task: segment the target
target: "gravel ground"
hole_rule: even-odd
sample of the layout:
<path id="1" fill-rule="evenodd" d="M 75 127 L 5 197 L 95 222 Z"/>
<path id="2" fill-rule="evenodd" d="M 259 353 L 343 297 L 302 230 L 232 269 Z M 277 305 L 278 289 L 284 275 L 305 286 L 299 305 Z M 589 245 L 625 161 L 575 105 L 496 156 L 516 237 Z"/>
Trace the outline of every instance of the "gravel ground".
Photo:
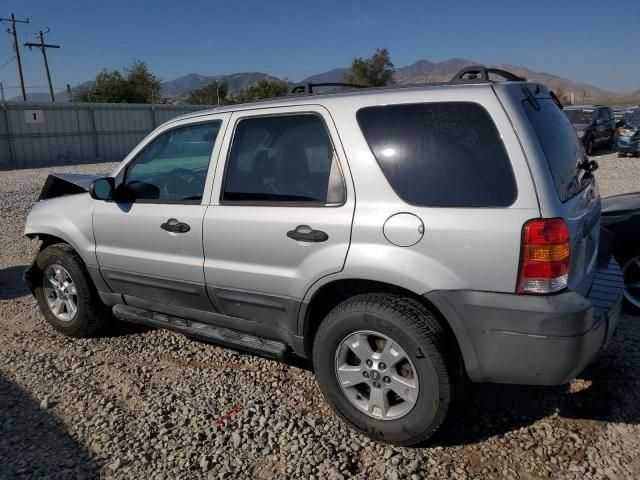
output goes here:
<path id="1" fill-rule="evenodd" d="M 625 316 L 609 349 L 577 379 L 565 386 L 549 388 L 496 385 L 471 385 L 464 404 L 427 447 L 410 449 L 377 444 L 349 430 L 333 414 L 323 399 L 308 365 L 297 361 L 278 362 L 188 339 L 178 334 L 117 322 L 97 339 L 70 339 L 59 335 L 46 325 L 32 297 L 24 290 L 19 277 L 36 249 L 35 243 L 22 238 L 25 216 L 51 169 L 0 172 L 0 219 L 4 233 L 0 238 L 0 478 L 93 478 L 98 476 L 118 478 L 308 478 L 457 478 L 461 479 L 510 478 L 529 480 L 547 478 L 640 478 L 640 319 Z M 598 174 L 603 195 L 639 190 L 638 159 L 620 159 L 610 155 L 601 156 Z M 54 170 L 87 173 L 110 171 L 115 164 L 98 164 L 58 168 Z"/>

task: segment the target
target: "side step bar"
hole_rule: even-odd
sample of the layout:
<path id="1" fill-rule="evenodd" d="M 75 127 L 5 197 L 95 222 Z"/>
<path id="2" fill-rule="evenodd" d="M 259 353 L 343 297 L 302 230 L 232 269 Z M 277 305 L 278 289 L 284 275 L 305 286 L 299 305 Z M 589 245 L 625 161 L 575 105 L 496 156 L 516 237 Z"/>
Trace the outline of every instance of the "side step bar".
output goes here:
<path id="1" fill-rule="evenodd" d="M 197 338 L 218 343 L 275 358 L 282 358 L 286 355 L 288 348 L 286 344 L 280 341 L 261 337 L 251 334 L 209 324 L 172 316 L 122 304 L 116 304 L 112 309 L 114 316 L 123 320 L 135 323 L 173 330 Z"/>

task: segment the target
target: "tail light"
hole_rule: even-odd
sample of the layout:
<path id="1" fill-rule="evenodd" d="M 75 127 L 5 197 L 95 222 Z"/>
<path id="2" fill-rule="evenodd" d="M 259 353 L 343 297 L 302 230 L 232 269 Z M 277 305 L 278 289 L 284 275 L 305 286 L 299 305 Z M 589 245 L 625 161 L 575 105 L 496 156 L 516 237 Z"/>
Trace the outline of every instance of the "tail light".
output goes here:
<path id="1" fill-rule="evenodd" d="M 555 218 L 551 219 L 534 219 L 526 222 L 523 228 L 521 253 L 519 274 L 516 293 L 535 294 L 547 294 L 559 291 L 566 288 L 568 281 L 570 256 L 569 235 L 569 230 L 563 219 Z"/>

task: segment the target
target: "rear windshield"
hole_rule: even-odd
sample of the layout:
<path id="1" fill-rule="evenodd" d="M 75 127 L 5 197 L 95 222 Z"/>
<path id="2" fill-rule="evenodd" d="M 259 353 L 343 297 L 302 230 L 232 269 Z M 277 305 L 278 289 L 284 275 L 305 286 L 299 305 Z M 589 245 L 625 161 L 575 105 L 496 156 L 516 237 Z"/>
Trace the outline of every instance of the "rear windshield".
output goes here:
<path id="1" fill-rule="evenodd" d="M 501 207 L 510 205 L 516 200 L 517 188 L 510 161 L 496 126 L 486 110 L 476 103 L 464 102 L 439 102 L 437 103 L 407 104 L 367 107 L 358 111 L 357 118 L 363 134 L 388 181 L 400 198 L 411 205 L 441 207 Z"/>
<path id="2" fill-rule="evenodd" d="M 536 133 L 550 168 L 558 195 L 561 201 L 566 201 L 578 193 L 588 182 L 590 177 L 585 175 L 585 171 L 577 166 L 585 157 L 585 153 L 574 129 L 567 117 L 551 98 L 547 99 L 537 99 L 539 110 L 535 109 L 531 102 L 523 100 L 523 107 Z"/>
<path id="3" fill-rule="evenodd" d="M 569 119 L 573 124 L 591 124 L 593 119 L 593 109 L 571 109 L 569 110 L 565 110 L 564 112 Z"/>

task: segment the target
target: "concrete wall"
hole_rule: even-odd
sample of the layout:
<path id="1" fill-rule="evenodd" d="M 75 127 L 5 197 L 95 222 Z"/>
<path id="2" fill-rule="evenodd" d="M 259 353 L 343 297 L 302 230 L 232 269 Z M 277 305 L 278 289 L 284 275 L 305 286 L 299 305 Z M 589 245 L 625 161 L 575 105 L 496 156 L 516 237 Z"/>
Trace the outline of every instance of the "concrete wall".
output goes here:
<path id="1" fill-rule="evenodd" d="M 186 113 L 212 107 L 189 105 L 112 104 L 28 102 L 7 102 L 0 105 L 0 170 L 105 161 L 119 161 L 145 136 L 156 127 L 170 119 Z"/>

